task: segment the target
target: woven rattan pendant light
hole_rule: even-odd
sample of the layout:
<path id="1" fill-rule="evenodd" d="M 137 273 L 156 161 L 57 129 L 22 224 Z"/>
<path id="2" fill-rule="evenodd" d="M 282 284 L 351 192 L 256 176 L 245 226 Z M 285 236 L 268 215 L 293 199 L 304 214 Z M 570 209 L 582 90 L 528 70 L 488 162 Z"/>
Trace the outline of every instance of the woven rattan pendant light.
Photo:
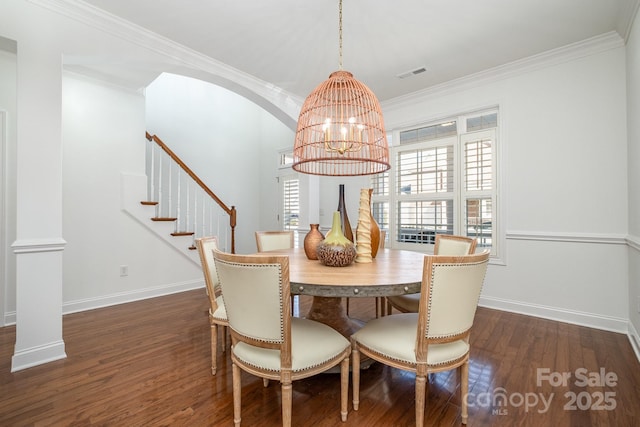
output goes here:
<path id="1" fill-rule="evenodd" d="M 354 78 L 352 73 L 342 70 L 342 0 L 339 0 L 339 23 L 340 57 L 339 70 L 334 72 L 307 97 L 301 109 L 297 125 L 293 154 L 294 158 L 293 169 L 299 172 L 316 175 L 339 176 L 352 176 L 376 174 L 390 169 L 388 144 L 380 105 L 374 93 L 365 85 Z"/>

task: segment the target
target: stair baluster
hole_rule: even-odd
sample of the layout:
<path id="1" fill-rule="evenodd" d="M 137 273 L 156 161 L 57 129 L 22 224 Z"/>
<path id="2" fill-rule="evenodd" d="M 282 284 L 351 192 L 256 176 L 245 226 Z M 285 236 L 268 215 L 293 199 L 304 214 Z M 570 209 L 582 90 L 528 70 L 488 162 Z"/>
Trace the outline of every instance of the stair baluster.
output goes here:
<path id="1" fill-rule="evenodd" d="M 195 238 L 211 235 L 217 235 L 220 246 L 227 251 L 230 244 L 230 252 L 235 253 L 235 230 L 237 214 L 235 206 L 227 207 L 178 156 L 173 153 L 160 138 L 147 132 L 145 137 L 149 142 L 146 152 L 147 161 L 148 191 L 148 200 L 140 202 L 145 205 L 152 205 L 156 207 L 156 214 L 152 221 L 173 221 L 174 225 L 172 236 L 191 236 L 191 245 L 188 249 L 195 249 Z M 221 225 L 221 216 L 228 217 L 228 227 Z"/>

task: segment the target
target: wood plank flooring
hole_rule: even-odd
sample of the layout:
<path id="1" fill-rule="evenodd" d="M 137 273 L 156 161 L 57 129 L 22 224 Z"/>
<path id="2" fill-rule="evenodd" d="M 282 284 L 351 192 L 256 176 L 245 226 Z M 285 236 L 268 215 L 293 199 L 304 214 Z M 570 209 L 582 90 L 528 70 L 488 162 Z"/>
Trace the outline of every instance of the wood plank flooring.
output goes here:
<path id="1" fill-rule="evenodd" d="M 64 316 L 64 331 L 67 359 L 10 374 L 11 359 L 15 338 L 15 327 L 0 328 L 0 426 L 233 426 L 231 370 L 228 354 L 218 350 L 218 375 L 211 376 L 207 300 L 203 289 Z M 471 339 L 469 426 L 640 426 L 640 365 L 625 335 L 498 311 L 479 308 Z M 414 426 L 414 375 L 375 363 L 362 373 L 360 409 L 350 410 L 346 424 L 339 420 L 339 377 L 334 374 L 326 374 L 294 383 L 293 424 L 297 426 Z M 276 426 L 280 424 L 280 386 L 273 382 L 265 389 L 260 380 L 243 373 L 242 421 L 244 426 Z M 460 425 L 460 402 L 458 378 L 454 371 L 430 375 L 427 395 L 426 424 L 436 426 Z M 350 305 L 351 316 L 366 321 L 374 316 L 374 300 L 353 298 Z M 311 300 L 303 298 L 297 307 L 304 314 Z M 544 369 L 547 376 L 538 383 L 538 369 Z M 559 379 L 565 371 L 571 375 L 564 383 Z M 601 369 L 607 381 L 600 381 Z"/>

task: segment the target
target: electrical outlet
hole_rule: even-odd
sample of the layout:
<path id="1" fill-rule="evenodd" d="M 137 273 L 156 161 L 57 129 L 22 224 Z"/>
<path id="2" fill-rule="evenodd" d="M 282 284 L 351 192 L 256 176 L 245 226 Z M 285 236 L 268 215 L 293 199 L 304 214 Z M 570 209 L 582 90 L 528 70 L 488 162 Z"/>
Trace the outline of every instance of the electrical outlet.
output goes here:
<path id="1" fill-rule="evenodd" d="M 123 277 L 128 276 L 128 266 L 126 265 L 121 265 L 120 268 L 120 276 Z"/>

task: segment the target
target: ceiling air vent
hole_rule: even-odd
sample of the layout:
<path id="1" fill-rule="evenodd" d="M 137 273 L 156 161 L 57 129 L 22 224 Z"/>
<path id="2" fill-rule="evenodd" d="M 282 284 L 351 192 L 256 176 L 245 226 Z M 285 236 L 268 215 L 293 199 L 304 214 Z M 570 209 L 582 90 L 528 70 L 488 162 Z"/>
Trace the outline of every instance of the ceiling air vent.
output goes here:
<path id="1" fill-rule="evenodd" d="M 406 72 L 396 75 L 396 77 L 400 79 L 404 79 L 413 76 L 423 73 L 427 71 L 426 67 L 422 66 Z"/>

